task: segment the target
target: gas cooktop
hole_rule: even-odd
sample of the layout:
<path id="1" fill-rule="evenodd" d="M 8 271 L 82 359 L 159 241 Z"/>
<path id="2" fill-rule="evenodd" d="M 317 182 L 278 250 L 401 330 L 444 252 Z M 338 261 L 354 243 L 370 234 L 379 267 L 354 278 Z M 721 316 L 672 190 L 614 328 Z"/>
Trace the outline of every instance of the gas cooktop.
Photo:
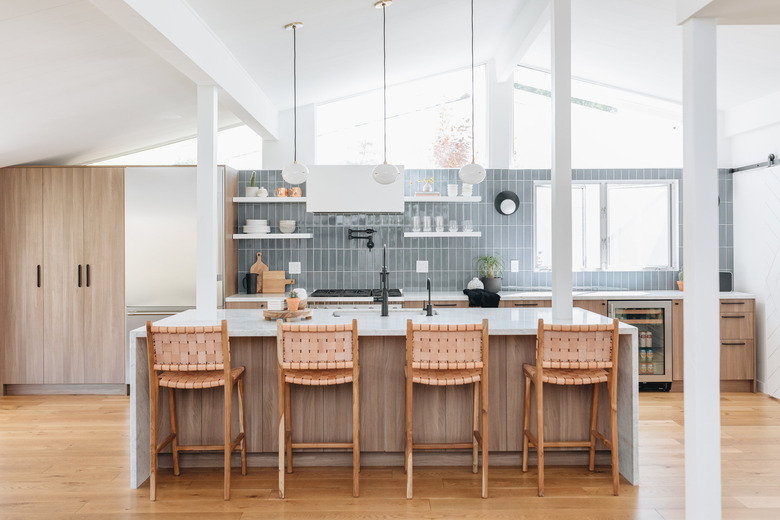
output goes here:
<path id="1" fill-rule="evenodd" d="M 318 289 L 309 295 L 310 298 L 380 298 L 382 295 L 380 289 Z M 402 297 L 402 292 L 398 289 L 389 289 L 388 292 L 389 297 Z"/>

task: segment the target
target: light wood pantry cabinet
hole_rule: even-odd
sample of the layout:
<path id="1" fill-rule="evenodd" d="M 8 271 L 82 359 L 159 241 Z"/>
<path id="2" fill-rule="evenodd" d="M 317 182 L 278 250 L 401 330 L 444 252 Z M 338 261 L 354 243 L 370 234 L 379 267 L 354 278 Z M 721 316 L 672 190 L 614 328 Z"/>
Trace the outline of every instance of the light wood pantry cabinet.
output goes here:
<path id="1" fill-rule="evenodd" d="M 8 168 L 0 171 L 0 191 L 3 202 L 4 221 L 17 229 L 24 227 L 25 237 L 15 241 L 14 247 L 4 247 L 18 235 L 3 230 L 2 268 L 5 279 L 26 280 L 23 286 L 13 287 L 0 317 L 4 330 L 14 330 L 14 340 L 3 344 L 3 384 L 98 384 L 121 383 L 124 379 L 124 168 L 56 167 L 35 168 Z M 31 298 L 37 302 L 41 310 L 36 319 L 25 319 L 17 307 L 26 307 Z M 27 206 L 6 208 L 6 198 L 31 201 Z M 32 281 L 26 279 L 29 269 L 34 269 L 35 276 Z"/>
<path id="2" fill-rule="evenodd" d="M 608 308 L 606 300 L 573 300 L 573 306 L 581 308 L 604 316 L 608 316 Z"/>

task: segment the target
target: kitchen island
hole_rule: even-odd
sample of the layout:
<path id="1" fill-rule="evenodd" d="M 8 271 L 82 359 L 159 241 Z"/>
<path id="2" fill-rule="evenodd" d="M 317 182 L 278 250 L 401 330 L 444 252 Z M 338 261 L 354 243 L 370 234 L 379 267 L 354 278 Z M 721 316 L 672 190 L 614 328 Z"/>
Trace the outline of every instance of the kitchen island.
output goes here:
<path id="1" fill-rule="evenodd" d="M 361 465 L 401 466 L 403 461 L 404 407 L 404 376 L 406 319 L 428 323 L 478 323 L 484 318 L 489 320 L 490 353 L 489 412 L 491 465 L 519 465 L 522 442 L 523 363 L 534 363 L 538 318 L 553 323 L 551 309 L 439 309 L 433 318 L 403 310 L 382 318 L 377 311 L 351 311 L 313 310 L 313 317 L 306 324 L 331 324 L 358 321 L 360 357 L 361 435 Z M 276 322 L 264 320 L 260 310 L 218 310 L 218 320 L 227 319 L 230 338 L 232 365 L 245 365 L 246 430 L 250 466 L 275 466 L 277 462 Z M 314 441 L 348 441 L 351 435 L 351 384 L 332 387 L 305 387 L 293 389 L 292 412 L 293 438 Z M 470 440 L 471 385 L 456 387 L 421 387 L 415 389 L 415 440 L 419 442 L 462 442 Z M 618 393 L 620 472 L 630 484 L 638 483 L 637 328 L 621 323 L 619 346 Z M 138 488 L 149 476 L 149 406 L 148 365 L 145 328 L 130 332 L 134 353 L 131 357 L 131 487 Z M 177 400 L 179 435 L 183 443 L 222 443 L 222 388 L 184 393 Z M 590 388 L 545 386 L 545 409 L 554 411 L 545 421 L 547 440 L 588 439 Z M 351 465 L 351 454 L 332 450 L 326 453 L 296 455 L 296 465 Z M 470 452 L 421 453 L 414 463 L 422 465 L 470 465 Z M 559 452 L 545 450 L 547 464 L 586 464 L 588 452 Z M 181 457 L 183 466 L 221 466 L 220 454 L 187 454 Z M 215 323 L 196 320 L 195 311 L 187 311 L 156 323 L 160 325 L 210 325 Z M 574 309 L 572 324 L 609 324 L 608 318 L 580 309 Z M 608 432 L 608 407 L 605 392 L 600 392 L 599 431 Z M 169 429 L 167 413 L 160 413 L 158 429 L 164 435 Z M 597 462 L 608 463 L 608 453 L 598 455 Z"/>

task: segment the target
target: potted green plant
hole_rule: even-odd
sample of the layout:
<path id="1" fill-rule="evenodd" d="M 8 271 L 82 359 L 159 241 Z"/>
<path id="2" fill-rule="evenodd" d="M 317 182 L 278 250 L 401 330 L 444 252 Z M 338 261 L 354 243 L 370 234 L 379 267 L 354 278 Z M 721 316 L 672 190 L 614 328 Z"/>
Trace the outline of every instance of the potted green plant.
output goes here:
<path id="1" fill-rule="evenodd" d="M 484 285 L 485 291 L 496 293 L 501 290 L 501 276 L 505 267 L 504 261 L 502 257 L 497 255 L 485 255 L 477 258 L 476 265 L 480 275 L 480 279 Z"/>
<path id="2" fill-rule="evenodd" d="M 301 300 L 297 290 L 294 289 L 290 291 L 289 295 L 286 299 L 287 305 L 289 311 L 298 311 Z"/>
<path id="3" fill-rule="evenodd" d="M 250 182 L 249 186 L 245 188 L 245 197 L 253 197 L 257 196 L 259 189 L 255 184 L 256 178 L 256 173 L 254 170 L 251 175 Z"/>
<path id="4" fill-rule="evenodd" d="M 683 291 L 683 277 L 684 277 L 683 273 L 683 269 L 681 268 L 680 273 L 679 271 L 677 285 L 679 290 L 682 291 Z"/>

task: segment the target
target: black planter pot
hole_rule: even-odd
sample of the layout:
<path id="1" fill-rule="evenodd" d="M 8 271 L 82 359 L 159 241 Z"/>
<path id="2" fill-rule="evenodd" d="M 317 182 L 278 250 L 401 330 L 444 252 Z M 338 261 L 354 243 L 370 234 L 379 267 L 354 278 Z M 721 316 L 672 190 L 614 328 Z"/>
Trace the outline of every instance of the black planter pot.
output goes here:
<path id="1" fill-rule="evenodd" d="M 498 293 L 501 289 L 502 281 L 502 277 L 498 277 L 490 278 L 484 277 L 479 279 L 484 285 L 484 289 L 489 292 Z"/>

